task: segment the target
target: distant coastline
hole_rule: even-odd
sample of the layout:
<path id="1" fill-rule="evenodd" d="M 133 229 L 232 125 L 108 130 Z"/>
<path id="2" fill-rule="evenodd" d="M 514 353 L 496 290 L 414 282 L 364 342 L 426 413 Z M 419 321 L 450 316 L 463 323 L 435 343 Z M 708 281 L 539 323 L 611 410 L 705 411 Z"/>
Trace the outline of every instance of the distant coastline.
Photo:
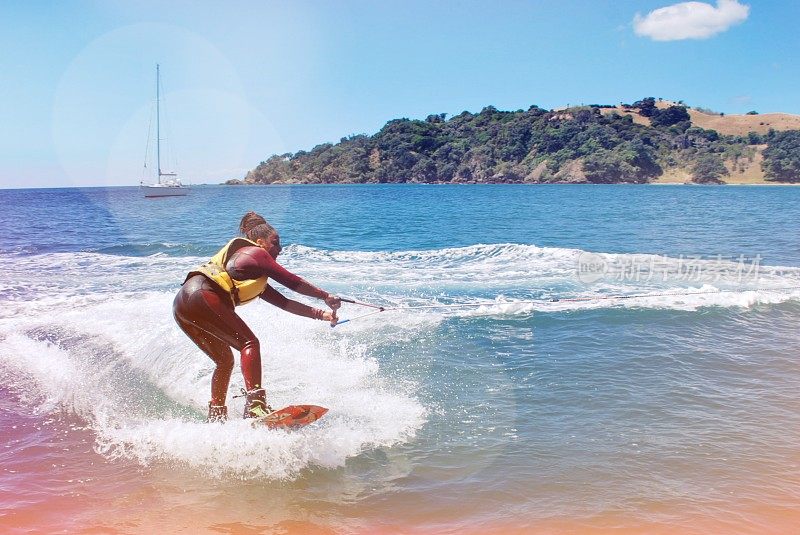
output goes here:
<path id="1" fill-rule="evenodd" d="M 307 186 L 323 186 L 327 187 L 348 186 L 362 186 L 366 187 L 383 185 L 420 186 L 485 186 L 506 185 L 529 186 L 560 186 L 564 185 L 575 186 L 581 185 L 586 186 L 628 185 L 637 187 L 700 186 L 763 187 L 795 187 L 800 186 L 800 182 L 724 182 L 712 184 L 702 184 L 694 182 L 677 182 L 657 181 L 637 183 L 621 182 L 594 183 L 584 182 L 542 182 L 538 183 L 528 182 L 518 183 L 496 182 L 388 182 L 377 183 L 371 182 L 339 182 L 333 183 L 311 182 L 284 182 L 262 183 L 247 183 L 239 179 L 232 179 L 220 184 L 207 184 L 199 186 L 242 186 L 249 187 L 253 186 L 268 187 Z"/>
<path id="2" fill-rule="evenodd" d="M 308 150 L 271 156 L 241 178 L 229 180 L 226 185 L 277 184 L 358 184 L 397 183 L 462 184 L 704 184 L 767 185 L 800 183 L 800 116 L 779 113 L 730 115 L 649 97 L 631 104 L 578 106 L 549 111 L 532 105 L 528 110 L 500 111 L 489 105 L 477 114 L 465 112 L 448 119 L 445 114 L 430 115 L 424 120 L 395 119 L 388 122 L 377 134 L 344 137 L 337 144 L 325 143 Z"/>

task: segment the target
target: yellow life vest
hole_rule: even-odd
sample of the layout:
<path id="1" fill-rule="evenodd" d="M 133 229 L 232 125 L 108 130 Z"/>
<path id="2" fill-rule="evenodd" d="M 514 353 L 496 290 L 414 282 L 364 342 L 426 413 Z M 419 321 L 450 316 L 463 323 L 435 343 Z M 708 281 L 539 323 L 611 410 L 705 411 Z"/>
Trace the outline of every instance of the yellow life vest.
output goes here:
<path id="1" fill-rule="evenodd" d="M 231 255 L 241 248 L 249 246 L 259 246 L 256 243 L 244 238 L 234 238 L 208 261 L 187 275 L 187 279 L 196 274 L 202 274 L 215 283 L 223 290 L 229 294 L 234 305 L 244 304 L 257 298 L 267 287 L 268 278 L 264 276 L 259 278 L 240 281 L 231 278 L 225 267 Z"/>

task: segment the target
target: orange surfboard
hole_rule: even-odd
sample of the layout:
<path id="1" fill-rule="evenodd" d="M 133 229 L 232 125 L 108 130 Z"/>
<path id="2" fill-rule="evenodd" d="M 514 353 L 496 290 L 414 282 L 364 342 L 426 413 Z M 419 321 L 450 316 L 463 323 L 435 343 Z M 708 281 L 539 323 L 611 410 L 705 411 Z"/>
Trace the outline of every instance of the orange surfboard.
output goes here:
<path id="1" fill-rule="evenodd" d="M 297 428 L 302 427 L 317 420 L 323 416 L 329 409 L 314 405 L 291 405 L 284 408 L 277 410 L 266 416 L 253 420 L 252 427 L 265 427 L 273 429 L 278 428 Z"/>

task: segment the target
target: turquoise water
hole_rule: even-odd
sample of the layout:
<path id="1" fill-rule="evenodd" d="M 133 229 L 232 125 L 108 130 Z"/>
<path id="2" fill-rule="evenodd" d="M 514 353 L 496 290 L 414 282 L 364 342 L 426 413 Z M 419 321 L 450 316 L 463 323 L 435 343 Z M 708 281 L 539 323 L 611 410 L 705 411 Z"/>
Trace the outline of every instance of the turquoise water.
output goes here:
<path id="1" fill-rule="evenodd" d="M 0 500 L 0 527 L 53 531 L 104 528 L 133 533 L 183 529 L 244 532 L 250 529 L 347 533 L 579 532 L 584 528 L 633 531 L 779 533 L 800 519 L 800 330 L 800 187 L 481 186 L 371 186 L 197 187 L 188 198 L 145 200 L 135 188 L 0 191 L 0 248 L 7 261 L 0 287 L 0 418 L 4 431 L 0 483 L 10 492 Z M 252 430 L 237 420 L 223 426 L 202 424 L 212 365 L 173 324 L 170 305 L 184 275 L 233 236 L 242 213 L 252 209 L 264 214 L 282 234 L 284 266 L 326 289 L 395 309 L 359 319 L 367 310 L 347 304 L 340 315 L 354 320 L 334 329 L 257 303 L 238 310 L 262 341 L 265 376 L 272 404 L 317 403 L 331 408 L 323 421 L 296 432 Z M 241 400 L 228 398 L 232 414 L 240 412 Z M 230 394 L 242 384 L 237 370 Z"/>

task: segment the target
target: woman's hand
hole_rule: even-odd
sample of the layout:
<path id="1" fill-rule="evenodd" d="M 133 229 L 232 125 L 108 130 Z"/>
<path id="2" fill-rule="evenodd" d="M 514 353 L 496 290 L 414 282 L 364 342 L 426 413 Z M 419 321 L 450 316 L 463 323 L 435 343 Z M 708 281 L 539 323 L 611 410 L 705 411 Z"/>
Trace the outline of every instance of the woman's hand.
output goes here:
<path id="1" fill-rule="evenodd" d="M 335 311 L 339 309 L 341 305 L 341 300 L 339 297 L 332 294 L 328 294 L 328 295 L 324 300 L 327 306 L 329 306 L 334 312 L 335 317 Z"/>
<path id="2" fill-rule="evenodd" d="M 324 311 L 322 315 L 322 319 L 326 321 L 329 321 L 332 328 L 333 327 L 337 325 L 338 319 L 335 310 L 333 311 Z"/>

